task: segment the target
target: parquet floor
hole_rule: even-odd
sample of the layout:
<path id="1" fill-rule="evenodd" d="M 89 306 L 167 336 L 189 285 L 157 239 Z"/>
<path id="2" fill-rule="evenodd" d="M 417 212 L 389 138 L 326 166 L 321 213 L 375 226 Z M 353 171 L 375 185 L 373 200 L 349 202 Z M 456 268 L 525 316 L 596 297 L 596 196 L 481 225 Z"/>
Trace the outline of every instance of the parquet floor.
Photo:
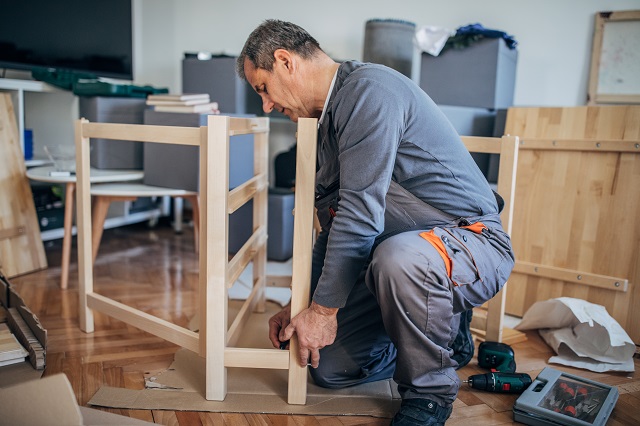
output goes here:
<path id="1" fill-rule="evenodd" d="M 74 241 L 69 288 L 63 291 L 59 289 L 61 241 L 46 243 L 49 269 L 14 278 L 10 280 L 48 331 L 49 340 L 45 376 L 63 372 L 68 376 L 80 405 L 85 405 L 102 385 L 139 389 L 144 387 L 144 372 L 168 368 L 178 346 L 96 313 L 96 333 L 90 334 L 81 333 L 77 325 L 77 267 Z M 197 306 L 197 259 L 193 249 L 193 235 L 189 231 L 177 236 L 168 225 L 162 222 L 153 229 L 141 224 L 105 231 L 96 264 L 96 290 L 125 303 L 186 327 Z M 390 420 L 360 416 L 301 416 L 137 410 L 105 410 L 159 424 L 185 426 L 202 425 L 387 425 Z M 512 408 L 517 396 L 482 392 L 462 387 L 448 425 L 486 425 L 513 424 Z M 624 373 L 598 374 L 576 369 L 552 366 L 559 369 L 619 387 L 620 397 L 608 425 L 640 425 L 640 377 Z M 547 365 L 546 361 L 553 353 L 533 331 L 526 342 L 514 345 L 519 372 L 525 372 L 534 377 Z M 461 378 L 482 372 L 474 361 L 458 372 Z M 636 369 L 640 368 L 640 360 L 636 359 Z"/>

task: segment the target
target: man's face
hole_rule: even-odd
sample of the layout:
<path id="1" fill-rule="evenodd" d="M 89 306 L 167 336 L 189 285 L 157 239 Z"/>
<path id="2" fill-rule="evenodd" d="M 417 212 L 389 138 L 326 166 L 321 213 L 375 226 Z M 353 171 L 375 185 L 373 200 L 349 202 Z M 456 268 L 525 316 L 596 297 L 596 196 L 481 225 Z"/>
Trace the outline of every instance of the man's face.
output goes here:
<path id="1" fill-rule="evenodd" d="M 288 116 L 293 122 L 297 122 L 299 117 L 309 117 L 307 109 L 304 106 L 303 98 L 298 94 L 299 92 L 295 73 L 291 71 L 292 63 L 281 59 L 276 53 L 276 60 L 272 71 L 256 68 L 249 59 L 245 59 L 244 70 L 247 81 L 261 97 L 264 112 L 269 113 L 274 109 Z"/>

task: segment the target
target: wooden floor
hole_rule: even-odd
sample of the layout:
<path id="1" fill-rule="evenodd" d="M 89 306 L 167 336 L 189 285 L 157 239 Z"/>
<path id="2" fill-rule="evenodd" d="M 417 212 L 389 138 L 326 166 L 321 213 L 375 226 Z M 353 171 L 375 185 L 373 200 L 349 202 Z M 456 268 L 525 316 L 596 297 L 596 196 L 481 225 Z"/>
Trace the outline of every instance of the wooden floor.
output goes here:
<path id="1" fill-rule="evenodd" d="M 10 280 L 48 331 L 49 340 L 45 376 L 63 372 L 68 376 L 80 405 L 86 405 L 94 393 L 103 385 L 136 389 L 144 388 L 144 372 L 164 369 L 170 365 L 177 347 L 160 339 L 102 315 L 96 314 L 96 332 L 88 335 L 80 331 L 77 322 L 77 270 L 75 242 L 68 291 L 59 289 L 61 241 L 45 244 L 50 269 L 14 278 Z M 193 235 L 188 228 L 179 236 L 166 224 L 162 222 L 153 229 L 141 224 L 105 231 L 96 264 L 96 289 L 124 303 L 185 326 L 196 311 L 198 273 L 197 260 L 193 250 Z M 168 425 L 387 425 L 390 420 L 361 416 L 300 416 L 136 410 L 105 410 L 127 416 Z M 516 396 L 481 392 L 462 386 L 448 425 L 484 425 L 513 424 L 512 409 Z M 640 374 L 597 374 L 582 370 L 553 366 L 555 368 L 605 383 L 619 386 L 620 397 L 608 425 L 640 425 Z M 546 360 L 553 354 L 536 333 L 532 331 L 527 342 L 514 345 L 518 370 L 534 377 L 547 365 Z M 466 378 L 472 374 L 483 373 L 474 359 L 468 366 L 458 371 L 460 378 Z M 635 359 L 636 370 L 640 368 L 640 361 Z"/>

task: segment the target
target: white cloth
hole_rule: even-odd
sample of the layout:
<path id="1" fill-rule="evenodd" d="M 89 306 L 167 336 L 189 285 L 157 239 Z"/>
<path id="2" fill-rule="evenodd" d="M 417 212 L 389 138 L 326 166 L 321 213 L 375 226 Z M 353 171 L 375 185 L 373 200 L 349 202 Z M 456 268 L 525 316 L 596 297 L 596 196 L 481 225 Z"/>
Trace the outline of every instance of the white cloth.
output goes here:
<path id="1" fill-rule="evenodd" d="M 415 43 L 419 49 L 432 55 L 433 56 L 438 56 L 442 50 L 446 42 L 450 36 L 455 35 L 455 31 L 445 28 L 434 26 L 420 26 L 415 33 Z"/>
<path id="2" fill-rule="evenodd" d="M 545 301 L 537 302 L 529 308 L 522 320 L 515 328 L 519 330 L 539 329 L 540 335 L 551 348 L 556 352 L 557 356 L 551 357 L 548 362 L 586 369 L 597 372 L 612 371 L 634 371 L 633 357 L 635 350 L 635 345 L 627 333 L 608 313 L 605 307 L 575 298 L 562 297 Z"/>

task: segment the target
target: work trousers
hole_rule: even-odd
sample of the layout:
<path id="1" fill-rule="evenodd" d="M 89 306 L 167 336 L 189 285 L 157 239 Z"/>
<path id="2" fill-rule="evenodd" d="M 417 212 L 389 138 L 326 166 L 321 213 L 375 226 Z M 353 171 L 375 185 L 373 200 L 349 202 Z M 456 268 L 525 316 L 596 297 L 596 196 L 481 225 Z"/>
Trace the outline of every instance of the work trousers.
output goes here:
<path id="1" fill-rule="evenodd" d="M 494 296 L 506 282 L 514 263 L 509 237 L 502 230 L 499 223 L 487 223 L 488 228 L 479 233 L 458 227 L 433 228 L 433 233 L 443 241 L 451 262 L 449 272 L 442 256 L 420 233 L 431 229 L 406 231 L 388 238 L 377 246 L 362 272 L 345 305 L 338 313 L 338 330 L 335 342 L 321 350 L 319 367 L 310 371 L 317 385 L 332 388 L 339 388 L 393 377 L 403 398 L 428 398 L 444 406 L 453 403 L 460 385 L 450 347 L 457 333 L 460 313 L 482 304 Z M 322 269 L 327 241 L 327 232 L 321 232 L 314 248 L 312 275 L 312 292 L 317 284 Z"/>

